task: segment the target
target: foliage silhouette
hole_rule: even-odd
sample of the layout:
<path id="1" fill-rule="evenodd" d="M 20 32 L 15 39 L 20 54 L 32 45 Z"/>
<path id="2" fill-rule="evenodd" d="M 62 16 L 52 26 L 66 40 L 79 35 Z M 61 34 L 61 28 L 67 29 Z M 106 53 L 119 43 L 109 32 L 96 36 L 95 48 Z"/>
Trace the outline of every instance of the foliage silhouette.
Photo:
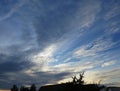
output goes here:
<path id="1" fill-rule="evenodd" d="M 72 77 L 73 81 L 72 82 L 75 86 L 76 84 L 83 85 L 84 83 L 84 79 L 83 81 L 84 76 L 84 72 L 82 72 L 79 74 L 79 78 L 78 78 L 75 76 Z"/>
<path id="2" fill-rule="evenodd" d="M 21 86 L 20 91 L 29 91 L 29 89 L 27 87 Z"/>
<path id="3" fill-rule="evenodd" d="M 36 91 L 36 87 L 35 84 L 32 84 L 31 88 L 30 86 L 30 91 Z"/>
<path id="4" fill-rule="evenodd" d="M 13 85 L 12 89 L 11 87 L 11 91 L 18 91 L 18 87 L 16 85 Z"/>

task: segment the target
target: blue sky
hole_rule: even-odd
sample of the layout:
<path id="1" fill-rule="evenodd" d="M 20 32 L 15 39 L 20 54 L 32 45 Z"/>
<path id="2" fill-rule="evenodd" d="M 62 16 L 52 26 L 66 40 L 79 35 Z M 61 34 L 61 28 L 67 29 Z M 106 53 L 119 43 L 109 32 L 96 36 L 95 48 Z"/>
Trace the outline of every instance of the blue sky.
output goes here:
<path id="1" fill-rule="evenodd" d="M 120 57 L 120 12 L 120 0 L 66 0 L 68 1 L 62 0 L 1 0 L 0 3 L 0 89 L 9 89 L 13 84 L 22 85 L 30 85 L 34 83 L 38 86 L 49 84 L 54 84 L 68 81 L 72 80 L 71 76 L 75 75 L 82 71 L 86 71 L 84 80 L 89 83 L 97 82 L 102 79 L 102 84 L 112 85 L 116 86 L 120 86 Z"/>

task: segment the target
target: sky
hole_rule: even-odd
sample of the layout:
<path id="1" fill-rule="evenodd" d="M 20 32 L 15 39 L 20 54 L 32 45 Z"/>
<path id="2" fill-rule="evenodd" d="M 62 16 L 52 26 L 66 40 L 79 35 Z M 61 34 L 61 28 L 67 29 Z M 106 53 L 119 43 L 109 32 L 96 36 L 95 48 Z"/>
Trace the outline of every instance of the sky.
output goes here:
<path id="1" fill-rule="evenodd" d="M 28 86 L 34 83 L 38 87 L 49 84 L 54 84 L 71 81 L 71 77 L 78 74 L 83 71 L 85 71 L 85 76 L 84 80 L 88 83 L 96 83 L 101 80 L 102 85 L 103 84 L 115 86 L 120 86 L 120 25 L 120 0 L 0 0 L 0 89 L 10 89 L 14 83 L 19 86 L 23 85 Z"/>

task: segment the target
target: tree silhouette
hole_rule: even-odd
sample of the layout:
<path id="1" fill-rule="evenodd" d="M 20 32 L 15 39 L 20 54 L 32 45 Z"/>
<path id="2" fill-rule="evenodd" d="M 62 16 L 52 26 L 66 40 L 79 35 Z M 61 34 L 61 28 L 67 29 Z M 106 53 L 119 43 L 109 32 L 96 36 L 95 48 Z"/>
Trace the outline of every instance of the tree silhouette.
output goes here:
<path id="1" fill-rule="evenodd" d="M 84 84 L 84 79 L 83 81 L 84 76 L 84 72 L 83 72 L 79 74 L 79 78 L 77 80 L 77 84 L 82 85 Z"/>
<path id="2" fill-rule="evenodd" d="M 74 85 L 77 84 L 77 77 L 75 76 L 72 77 L 73 81 L 72 82 Z"/>
<path id="3" fill-rule="evenodd" d="M 75 76 L 72 77 L 73 81 L 72 82 L 75 86 L 76 84 L 83 85 L 84 83 L 84 79 L 83 81 L 84 76 L 84 72 L 82 72 L 79 74 L 79 78 L 78 78 Z"/>
<path id="4" fill-rule="evenodd" d="M 30 91 L 36 91 L 36 87 L 35 84 L 32 84 L 31 88 L 30 86 Z"/>
<path id="5" fill-rule="evenodd" d="M 11 91 L 18 91 L 18 87 L 16 85 L 13 85 L 12 89 L 11 87 Z"/>
<path id="6" fill-rule="evenodd" d="M 24 91 L 24 86 L 21 86 L 20 89 L 20 91 Z"/>
<path id="7" fill-rule="evenodd" d="M 21 86 L 20 91 L 29 91 L 29 89 L 27 87 Z"/>

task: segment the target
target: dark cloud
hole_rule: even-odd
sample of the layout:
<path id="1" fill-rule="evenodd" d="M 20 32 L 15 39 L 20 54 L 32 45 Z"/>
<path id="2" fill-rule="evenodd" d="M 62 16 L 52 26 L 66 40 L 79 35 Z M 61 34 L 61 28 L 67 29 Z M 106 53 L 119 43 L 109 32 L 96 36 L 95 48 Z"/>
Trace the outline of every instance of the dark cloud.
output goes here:
<path id="1" fill-rule="evenodd" d="M 30 62 L 21 61 L 19 62 L 17 61 L 18 59 L 16 61 L 15 63 L 15 61 L 11 61 L 5 62 L 1 64 L 0 65 L 0 73 L 14 72 L 21 71 L 27 69 L 31 66 Z M 12 59 L 11 57 L 11 60 L 15 60 L 16 58 L 14 59 L 15 58 Z"/>
<path id="2" fill-rule="evenodd" d="M 29 84 L 35 83 L 39 87 L 45 84 L 51 84 L 52 83 L 52 84 L 56 84 L 56 82 L 60 81 L 60 80 L 64 79 L 64 77 L 70 75 L 71 73 L 70 72 L 62 72 L 62 73 L 51 73 L 51 72 L 36 72 L 36 73 L 34 73 L 35 77 L 30 77 L 28 78 L 28 81 L 30 81 Z M 25 83 L 28 84 L 28 83 Z M 27 81 L 26 82 L 27 82 Z"/>
<path id="3" fill-rule="evenodd" d="M 0 64 L 0 71 L 1 75 L 2 73 L 13 72 L 21 71 L 25 69 L 27 69 L 32 66 L 32 63 L 27 59 L 27 55 L 24 54 L 26 53 L 20 54 L 19 54 L 15 53 L 17 54 L 12 55 L 14 54 L 8 55 L 4 54 L 0 54 L 0 61 L 1 59 Z"/>
<path id="4" fill-rule="evenodd" d="M 66 75 L 70 75 L 72 73 L 67 72 L 57 73 L 43 72 L 38 72 L 34 73 L 31 75 L 24 72 L 10 72 L 12 73 L 2 74 L 0 76 L 0 82 L 2 82 L 1 84 L 1 88 L 3 89 L 7 89 L 5 88 L 9 89 L 10 87 L 10 85 L 11 87 L 13 83 L 18 85 L 20 87 L 22 85 L 30 85 L 34 83 L 38 88 L 43 85 L 46 84 L 52 84 L 50 83 L 56 84 L 56 82 L 62 80 Z M 6 84 L 6 86 L 3 85 Z"/>

